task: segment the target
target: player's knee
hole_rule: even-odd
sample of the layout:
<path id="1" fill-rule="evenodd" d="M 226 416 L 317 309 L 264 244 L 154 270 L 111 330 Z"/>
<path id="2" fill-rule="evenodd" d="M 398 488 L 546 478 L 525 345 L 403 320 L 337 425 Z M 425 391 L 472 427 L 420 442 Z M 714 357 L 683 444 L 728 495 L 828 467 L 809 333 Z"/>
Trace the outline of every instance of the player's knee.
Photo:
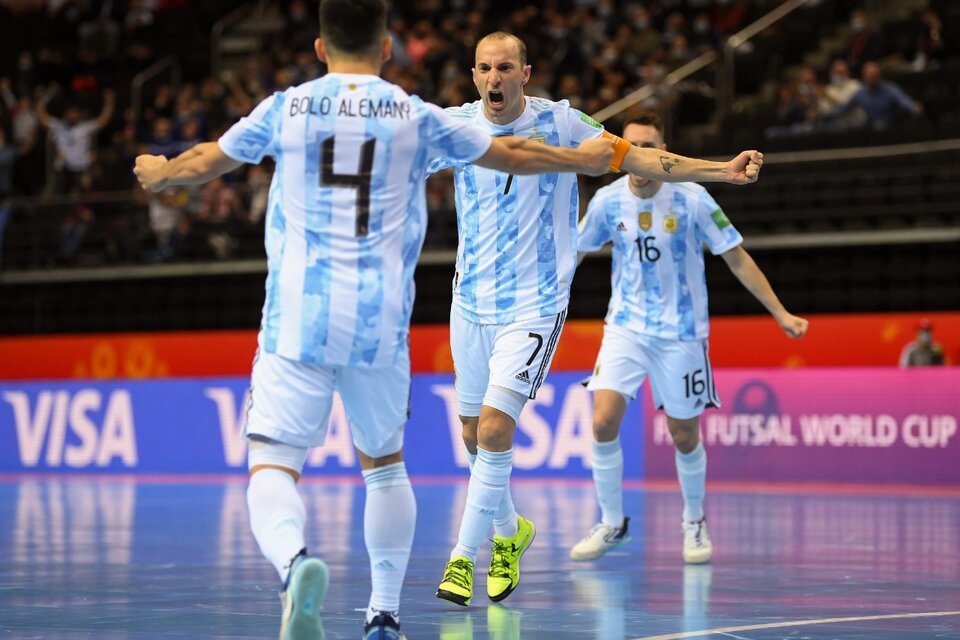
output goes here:
<path id="1" fill-rule="evenodd" d="M 357 432 L 354 433 L 354 444 L 362 470 L 368 470 L 402 461 L 402 454 L 404 438 L 404 426 L 399 426 L 391 437 L 377 445 L 371 442 Z"/>
<path id="2" fill-rule="evenodd" d="M 668 418 L 668 426 L 676 449 L 682 453 L 690 453 L 698 446 L 700 441 L 699 434 L 699 422 L 698 418 L 683 420 Z"/>
<path id="3" fill-rule="evenodd" d="M 362 470 L 367 471 L 403 462 L 402 450 L 392 453 L 384 455 L 372 456 L 366 454 L 358 449 L 358 460 Z"/>
<path id="4" fill-rule="evenodd" d="M 506 451 L 512 448 L 515 429 L 515 422 L 502 412 L 491 411 L 481 419 L 478 429 L 478 445 L 489 451 Z"/>
<path id="5" fill-rule="evenodd" d="M 630 400 L 628 396 L 620 392 L 607 389 L 599 389 L 594 394 L 594 398 L 592 422 L 594 440 L 598 442 L 609 442 L 618 438 L 620 426 L 626 407 Z"/>
<path id="6" fill-rule="evenodd" d="M 594 440 L 598 442 L 609 442 L 615 439 L 619 433 L 619 422 L 613 415 L 607 414 L 596 414 L 593 420 L 593 432 Z"/>
<path id="7" fill-rule="evenodd" d="M 478 437 L 478 445 L 490 451 L 506 451 L 512 447 L 514 429 L 504 423 L 498 422 L 494 422 L 486 425 L 482 425 Z"/>
<path id="8" fill-rule="evenodd" d="M 466 449 L 467 449 L 470 454 L 475 455 L 477 454 L 478 439 L 475 433 L 471 436 L 473 437 L 468 437 L 465 435 L 462 436 L 462 440 Z"/>
<path id="9" fill-rule="evenodd" d="M 461 435 L 464 444 L 470 453 L 476 454 L 477 442 L 477 432 L 479 417 L 470 417 L 460 416 L 462 427 L 462 431 Z"/>

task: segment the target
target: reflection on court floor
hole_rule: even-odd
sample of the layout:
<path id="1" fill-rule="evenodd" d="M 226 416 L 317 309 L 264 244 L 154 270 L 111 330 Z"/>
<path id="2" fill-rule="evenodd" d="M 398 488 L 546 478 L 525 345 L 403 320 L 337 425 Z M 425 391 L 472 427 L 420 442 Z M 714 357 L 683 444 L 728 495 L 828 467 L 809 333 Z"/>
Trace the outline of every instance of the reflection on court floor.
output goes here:
<path id="1" fill-rule="evenodd" d="M 414 485 L 419 503 L 418 530 L 403 598 L 402 623 L 411 640 L 437 638 L 448 640 L 543 638 L 598 639 L 708 637 L 692 632 L 729 629 L 717 637 L 769 640 L 776 638 L 960 638 L 960 496 L 821 494 L 713 491 L 706 506 L 716 549 L 712 565 L 685 566 L 680 559 L 679 494 L 665 489 L 628 490 L 624 493 L 634 541 L 594 564 L 570 562 L 567 551 L 595 521 L 595 502 L 590 484 L 520 481 L 514 487 L 517 506 L 538 528 L 537 539 L 524 561 L 521 586 L 502 606 L 488 603 L 483 596 L 489 549 L 479 557 L 474 605 L 464 610 L 432 596 L 458 528 L 466 490 L 465 480 Z M 28 477 L 0 482 L 0 637 L 13 639 L 274 638 L 280 615 L 274 571 L 261 556 L 248 529 L 243 478 L 195 482 L 138 482 L 129 479 Z M 331 587 L 323 618 L 326 638 L 357 638 L 368 593 L 368 565 L 362 538 L 363 487 L 355 481 L 308 480 L 302 487 L 310 518 L 309 544 L 331 567 Z"/>

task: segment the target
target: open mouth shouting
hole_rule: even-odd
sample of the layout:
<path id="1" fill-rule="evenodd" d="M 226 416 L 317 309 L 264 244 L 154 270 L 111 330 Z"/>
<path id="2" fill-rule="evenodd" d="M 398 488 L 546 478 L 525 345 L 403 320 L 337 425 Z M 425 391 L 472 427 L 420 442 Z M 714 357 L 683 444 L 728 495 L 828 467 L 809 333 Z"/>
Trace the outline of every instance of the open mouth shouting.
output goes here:
<path id="1" fill-rule="evenodd" d="M 505 99 L 503 93 L 500 91 L 488 91 L 488 102 L 491 107 L 497 110 L 502 109 L 505 105 Z"/>

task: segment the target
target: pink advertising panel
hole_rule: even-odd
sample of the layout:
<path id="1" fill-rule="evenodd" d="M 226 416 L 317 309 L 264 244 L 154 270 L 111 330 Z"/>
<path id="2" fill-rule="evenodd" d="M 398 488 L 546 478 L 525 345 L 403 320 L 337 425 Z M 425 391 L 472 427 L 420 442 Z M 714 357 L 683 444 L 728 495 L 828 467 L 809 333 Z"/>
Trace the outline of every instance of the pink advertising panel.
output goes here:
<path id="1" fill-rule="evenodd" d="M 706 411 L 700 418 L 701 434 L 708 451 L 708 481 L 725 481 L 893 484 L 960 486 L 960 368 L 894 369 L 890 368 L 723 369 L 715 371 L 715 382 L 723 407 Z M 645 466 L 647 479 L 668 479 L 676 477 L 672 444 L 664 412 L 647 409 L 644 420 Z"/>

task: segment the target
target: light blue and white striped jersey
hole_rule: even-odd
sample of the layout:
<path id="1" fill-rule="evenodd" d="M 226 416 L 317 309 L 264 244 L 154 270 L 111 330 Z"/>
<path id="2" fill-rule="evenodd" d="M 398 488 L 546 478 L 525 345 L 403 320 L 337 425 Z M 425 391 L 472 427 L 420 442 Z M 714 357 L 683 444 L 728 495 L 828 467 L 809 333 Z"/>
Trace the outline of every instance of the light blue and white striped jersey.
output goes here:
<path id="1" fill-rule="evenodd" d="M 431 173 L 452 166 L 454 170 L 459 239 L 453 295 L 453 306 L 469 321 L 484 324 L 500 324 L 557 314 L 567 308 L 570 284 L 576 267 L 576 229 L 579 207 L 579 199 L 576 173 L 564 173 L 518 176 L 483 168 L 448 157 L 430 166 Z M 506 125 L 494 125 L 483 115 L 482 100 L 446 109 L 456 119 L 474 124 L 496 136 L 514 135 L 560 147 L 576 147 L 583 141 L 601 136 L 603 130 L 601 125 L 563 101 L 556 102 L 530 96 L 521 117 Z"/>
<path id="2" fill-rule="evenodd" d="M 740 245 L 742 238 L 716 202 L 701 185 L 693 183 L 664 183 L 652 199 L 640 199 L 629 189 L 629 176 L 624 176 L 595 193 L 579 226 L 579 252 L 598 250 L 608 242 L 613 242 L 612 293 L 605 322 L 658 338 L 673 340 L 694 340 L 706 338 L 709 332 L 708 299 L 703 250 L 704 243 L 715 256 Z"/>
<path id="3" fill-rule="evenodd" d="M 265 350 L 291 359 L 323 365 L 388 366 L 406 350 L 414 293 L 413 275 L 423 242 L 426 223 L 425 180 L 428 165 L 439 156 L 470 162 L 486 152 L 491 140 L 484 131 L 449 117 L 440 109 L 375 76 L 332 73 L 267 98 L 218 140 L 223 152 L 235 160 L 258 164 L 265 154 L 276 158 L 276 170 L 270 187 L 265 239 L 268 270 L 261 328 Z"/>

